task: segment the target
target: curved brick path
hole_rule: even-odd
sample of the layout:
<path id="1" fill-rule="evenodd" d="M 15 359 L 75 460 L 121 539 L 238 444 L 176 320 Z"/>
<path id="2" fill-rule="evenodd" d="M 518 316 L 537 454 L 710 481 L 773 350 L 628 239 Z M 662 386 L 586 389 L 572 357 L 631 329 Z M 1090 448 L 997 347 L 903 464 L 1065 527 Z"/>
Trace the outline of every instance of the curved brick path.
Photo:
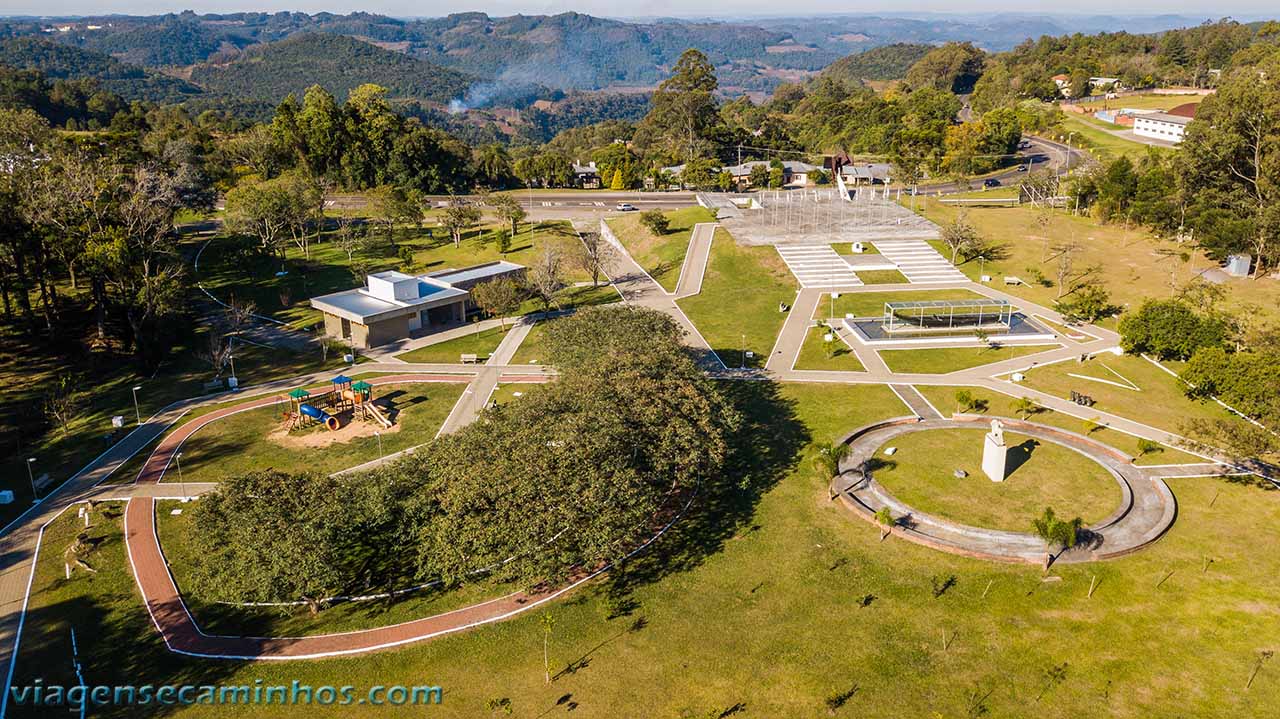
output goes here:
<path id="1" fill-rule="evenodd" d="M 921 513 L 899 501 L 871 476 L 864 478 L 859 467 L 887 442 L 909 432 L 951 428 L 986 426 L 991 418 L 920 420 L 914 417 L 884 422 L 857 430 L 843 440 L 851 449 L 848 457 L 841 465 L 842 475 L 833 480 L 833 490 L 853 513 L 875 524 L 874 512 L 887 506 L 898 520 L 892 534 L 939 550 L 970 557 L 1009 562 L 1043 563 L 1045 555 L 1044 543 L 1034 534 L 993 530 L 963 525 L 937 516 Z M 1060 428 L 1000 417 L 1007 430 L 1063 445 L 1104 466 L 1121 486 L 1122 498 L 1116 510 L 1107 518 L 1088 528 L 1079 545 L 1055 557 L 1056 562 L 1085 562 L 1126 555 L 1156 541 L 1171 526 L 1176 515 L 1176 500 L 1158 474 L 1133 465 L 1128 456 L 1106 445 Z"/>
<path id="2" fill-rule="evenodd" d="M 171 652 L 206 658 L 280 660 L 318 658 L 353 654 L 402 645 L 505 619 L 552 600 L 605 571 L 606 567 L 577 576 L 566 586 L 535 592 L 518 592 L 453 611 L 385 627 L 332 634 L 297 637 L 253 637 L 210 635 L 201 632 L 182 600 L 161 549 L 155 522 L 155 499 L 134 497 L 127 504 L 124 522 L 125 539 L 130 564 L 148 612 Z M 140 471 L 138 483 L 158 483 L 172 458 L 184 441 L 208 423 L 242 411 L 274 404 L 276 397 L 268 397 L 212 412 L 187 423 L 164 438 Z M 374 384 L 399 384 L 419 382 L 457 382 L 457 376 L 412 374 L 380 377 L 370 380 Z M 515 376 L 502 378 L 509 382 L 546 382 L 546 376 Z M 636 551 L 641 551 L 665 531 L 669 524 Z"/>

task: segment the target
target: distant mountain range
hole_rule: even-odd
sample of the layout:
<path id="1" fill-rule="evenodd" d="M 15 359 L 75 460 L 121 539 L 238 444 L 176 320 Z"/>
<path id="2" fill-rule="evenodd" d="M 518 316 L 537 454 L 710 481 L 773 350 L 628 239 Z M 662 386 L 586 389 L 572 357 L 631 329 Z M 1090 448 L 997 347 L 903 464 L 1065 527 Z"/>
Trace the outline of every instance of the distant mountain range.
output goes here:
<path id="1" fill-rule="evenodd" d="M 40 69 L 51 77 L 91 76 L 127 99 L 175 101 L 194 96 L 272 104 L 317 82 L 339 96 L 364 81 L 388 86 L 390 96 L 453 110 L 499 105 L 522 106 L 558 91 L 646 89 L 660 83 L 681 51 L 696 46 L 712 60 L 725 93 L 767 92 L 783 81 L 802 81 L 835 64 L 829 72 L 839 77 L 886 80 L 898 78 L 929 46 L 964 39 L 992 51 L 1008 50 L 1029 37 L 1126 29 L 1142 33 L 1200 23 L 1200 19 L 1178 15 L 1150 17 L 1078 17 L 1007 14 L 984 16 L 889 16 L 861 15 L 752 19 L 748 21 L 651 19 L 634 22 L 577 14 L 494 17 L 481 13 L 460 13 L 438 18 L 400 19 L 372 14 L 242 13 L 204 16 L 186 12 L 155 16 L 112 16 L 73 18 L 11 18 L 0 22 L 0 64 Z"/>

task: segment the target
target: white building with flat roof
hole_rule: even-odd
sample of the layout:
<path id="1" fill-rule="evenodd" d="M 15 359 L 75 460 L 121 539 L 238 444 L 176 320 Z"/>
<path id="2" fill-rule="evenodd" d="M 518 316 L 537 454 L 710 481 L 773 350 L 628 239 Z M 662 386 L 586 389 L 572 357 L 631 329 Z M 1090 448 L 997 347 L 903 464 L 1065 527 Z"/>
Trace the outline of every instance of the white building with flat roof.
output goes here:
<path id="1" fill-rule="evenodd" d="M 1134 132 L 1136 136 L 1160 140 L 1176 144 L 1183 140 L 1187 126 L 1193 119 L 1189 117 L 1161 112 L 1152 112 L 1134 116 Z"/>
<path id="2" fill-rule="evenodd" d="M 470 305 L 470 289 L 480 283 L 503 278 L 523 277 L 526 267 L 511 262 L 497 261 L 460 269 L 449 269 L 418 276 L 391 270 L 371 274 L 366 277 L 366 286 L 312 298 L 309 303 L 324 315 L 325 335 L 348 341 L 356 347 L 369 348 L 405 339 L 416 333 L 431 332 L 463 323 Z"/>

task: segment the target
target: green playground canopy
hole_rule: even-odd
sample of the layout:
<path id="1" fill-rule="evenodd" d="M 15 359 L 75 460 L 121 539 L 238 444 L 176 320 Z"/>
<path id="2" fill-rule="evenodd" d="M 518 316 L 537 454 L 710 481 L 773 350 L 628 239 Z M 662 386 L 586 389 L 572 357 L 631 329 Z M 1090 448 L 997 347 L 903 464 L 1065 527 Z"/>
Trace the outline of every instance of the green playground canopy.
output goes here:
<path id="1" fill-rule="evenodd" d="M 304 399 L 309 397 L 310 393 L 306 390 L 302 388 L 291 391 L 288 396 L 295 399 Z"/>
<path id="2" fill-rule="evenodd" d="M 372 389 L 372 385 L 367 382 L 361 380 L 355 382 L 352 386 L 352 390 L 364 392 Z"/>

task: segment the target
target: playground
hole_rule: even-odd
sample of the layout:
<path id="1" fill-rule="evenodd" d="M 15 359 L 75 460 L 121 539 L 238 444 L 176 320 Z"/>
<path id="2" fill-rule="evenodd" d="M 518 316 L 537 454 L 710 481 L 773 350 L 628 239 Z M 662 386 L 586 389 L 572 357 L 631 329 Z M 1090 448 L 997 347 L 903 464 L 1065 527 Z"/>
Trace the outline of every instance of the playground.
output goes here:
<path id="1" fill-rule="evenodd" d="M 369 383 L 351 379 L 346 383 L 327 383 L 330 388 L 296 389 L 289 394 L 272 398 L 268 405 L 240 411 L 230 418 L 205 424 L 182 443 L 179 474 L 176 463 L 164 476 L 163 482 L 196 482 L 217 481 L 226 476 L 270 467 L 330 474 L 429 441 L 437 432 L 467 385 L 463 383 L 414 383 L 379 385 L 366 391 L 371 400 L 364 402 L 341 398 L 341 391 L 361 395 L 356 386 Z M 299 409 L 301 405 L 312 408 L 323 417 L 314 417 Z M 336 389 L 332 389 L 348 383 L 353 389 Z M 380 415 L 389 425 L 376 420 Z"/>

